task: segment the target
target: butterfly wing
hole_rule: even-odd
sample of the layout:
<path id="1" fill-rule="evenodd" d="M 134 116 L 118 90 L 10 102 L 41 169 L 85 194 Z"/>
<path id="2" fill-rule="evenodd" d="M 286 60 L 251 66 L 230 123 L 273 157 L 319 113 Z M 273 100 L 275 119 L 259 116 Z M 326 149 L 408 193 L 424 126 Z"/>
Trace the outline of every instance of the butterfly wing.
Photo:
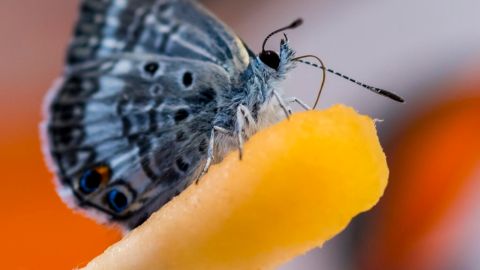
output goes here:
<path id="1" fill-rule="evenodd" d="M 75 35 L 68 50 L 65 75 L 46 103 L 48 112 L 44 127 L 47 154 L 56 173 L 59 193 L 70 206 L 82 210 L 102 221 L 114 221 L 126 228 L 132 228 L 144 221 L 149 214 L 159 208 L 193 181 L 205 161 L 208 139 L 220 96 L 231 88 L 232 79 L 248 66 L 250 52 L 236 36 L 212 15 L 195 2 L 186 0 L 84 0 L 81 5 L 81 14 L 75 30 Z"/>
<path id="2" fill-rule="evenodd" d="M 103 219 L 114 220 L 128 227 L 133 227 L 140 223 L 151 213 L 181 191 L 195 179 L 203 166 L 206 155 L 209 134 L 217 107 L 217 93 L 230 87 L 229 75 L 219 66 L 201 61 L 173 57 L 157 56 L 121 55 L 116 58 L 106 58 L 74 70 L 66 75 L 57 93 L 50 102 L 46 129 L 49 155 L 54 163 L 61 194 L 75 206 L 99 210 L 95 212 L 108 214 Z"/>
<path id="3" fill-rule="evenodd" d="M 67 64 L 71 66 L 92 60 L 127 52 L 134 53 L 149 53 L 170 56 L 176 56 L 215 63 L 225 68 L 231 74 L 245 69 L 249 62 L 249 55 L 253 54 L 233 32 L 213 15 L 195 1 L 182 0 L 84 0 L 81 5 L 81 13 L 75 31 L 75 36 L 68 50 Z"/>

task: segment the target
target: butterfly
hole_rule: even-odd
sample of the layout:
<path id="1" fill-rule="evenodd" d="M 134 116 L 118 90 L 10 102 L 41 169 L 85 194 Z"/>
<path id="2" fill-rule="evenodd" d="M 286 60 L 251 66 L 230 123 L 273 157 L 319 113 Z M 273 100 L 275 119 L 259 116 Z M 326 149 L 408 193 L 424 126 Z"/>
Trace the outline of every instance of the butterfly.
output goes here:
<path id="1" fill-rule="evenodd" d="M 212 164 L 220 162 L 226 154 L 236 149 L 241 153 L 243 143 L 259 130 L 287 118 L 291 111 L 288 103 L 296 102 L 308 109 L 307 105 L 295 98 L 287 99 L 276 87 L 299 61 L 333 73 L 334 71 L 295 56 L 286 36 L 281 40 L 279 52 L 265 50 L 266 42 L 273 34 L 301 25 L 299 20 L 270 34 L 264 41 L 262 51 L 258 56 L 223 23 L 197 2 L 188 0 L 83 0 L 80 6 L 80 15 L 74 31 L 74 36 L 68 48 L 63 76 L 56 82 L 45 101 L 46 116 L 42 126 L 46 155 L 56 176 L 57 192 L 68 205 L 104 223 L 114 223 L 126 230 L 134 228 L 204 174 Z M 402 98 L 384 90 L 362 85 L 366 88 L 397 100 Z"/>

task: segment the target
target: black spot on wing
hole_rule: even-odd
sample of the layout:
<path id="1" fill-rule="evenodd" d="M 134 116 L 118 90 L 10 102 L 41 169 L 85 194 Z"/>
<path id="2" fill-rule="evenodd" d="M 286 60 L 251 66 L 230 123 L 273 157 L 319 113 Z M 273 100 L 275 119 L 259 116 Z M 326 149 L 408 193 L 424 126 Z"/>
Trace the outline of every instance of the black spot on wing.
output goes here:
<path id="1" fill-rule="evenodd" d="M 137 191 L 131 186 L 129 182 L 123 179 L 114 179 L 110 185 L 106 187 L 106 191 L 102 200 L 102 204 L 101 209 L 111 215 L 116 219 L 124 219 L 131 216 L 133 212 L 126 211 L 131 204 L 136 200 L 137 196 Z M 108 206 L 108 208 L 104 208 L 103 205 Z"/>
<path id="2" fill-rule="evenodd" d="M 145 63 L 144 70 L 144 71 L 152 76 L 154 75 L 159 68 L 159 64 L 155 62 L 150 62 L 146 64 Z"/>
<path id="3" fill-rule="evenodd" d="M 160 176 L 155 169 L 155 161 L 152 155 L 153 151 L 151 141 L 144 135 L 137 136 L 135 135 L 129 137 L 130 142 L 135 144 L 139 151 L 139 154 L 142 160 L 140 163 L 142 169 L 149 179 L 154 182 L 158 180 Z"/>
<path id="4" fill-rule="evenodd" d="M 50 108 L 51 117 L 50 121 L 51 125 L 62 125 L 73 124 L 77 123 L 82 120 L 85 112 L 85 107 L 84 103 L 80 102 L 78 103 L 67 104 L 57 103 L 53 103 Z"/>
<path id="5" fill-rule="evenodd" d="M 168 184 L 173 184 L 177 182 L 178 182 L 181 177 L 180 173 L 176 170 L 173 168 L 168 168 L 162 175 L 162 182 L 164 182 Z"/>
<path id="6" fill-rule="evenodd" d="M 216 98 L 216 93 L 214 89 L 212 88 L 206 88 L 208 89 L 201 90 L 200 93 L 200 99 L 203 103 L 204 102 L 208 103 L 212 101 Z"/>
<path id="7" fill-rule="evenodd" d="M 101 175 L 96 172 L 96 171 L 92 170 L 88 170 L 80 179 L 79 184 L 79 188 L 81 192 L 85 194 L 89 194 L 95 191 L 100 186 L 101 182 Z"/>
<path id="8" fill-rule="evenodd" d="M 217 93 L 216 92 L 213 88 L 205 88 L 191 95 L 186 97 L 185 99 L 188 104 L 192 106 L 198 106 L 205 107 L 205 106 L 210 104 L 211 103 L 216 102 Z M 213 104 L 212 107 L 214 107 Z"/>
<path id="9" fill-rule="evenodd" d="M 190 164 L 185 161 L 182 157 L 178 157 L 176 161 L 176 165 L 179 170 L 183 172 L 186 172 L 189 168 Z"/>
<path id="10" fill-rule="evenodd" d="M 193 82 L 193 77 L 192 73 L 187 71 L 183 74 L 182 81 L 183 85 L 187 88 L 191 86 Z"/>
<path id="11" fill-rule="evenodd" d="M 72 76 L 65 81 L 63 88 L 63 92 L 75 96 L 81 93 L 83 89 L 82 88 L 81 83 L 82 85 L 82 80 L 80 77 L 76 76 Z"/>
<path id="12" fill-rule="evenodd" d="M 106 184 L 110 179 L 111 175 L 112 175 L 110 167 L 104 164 L 100 164 L 84 171 L 81 176 L 78 180 L 78 187 L 80 191 L 84 194 L 89 194 L 94 192 L 100 188 L 102 184 Z"/>
<path id="13" fill-rule="evenodd" d="M 48 130 L 52 150 L 53 149 L 57 149 L 71 146 L 72 145 L 77 145 L 81 143 L 85 136 L 84 131 L 82 127 L 78 126 L 70 125 L 72 126 L 49 126 Z"/>
<path id="14" fill-rule="evenodd" d="M 127 197 L 123 192 L 116 189 L 113 189 L 108 192 L 107 197 L 107 202 L 110 208 L 117 213 L 122 211 L 127 208 L 129 202 Z"/>
<path id="15" fill-rule="evenodd" d="M 83 99 L 88 98 L 99 90 L 98 83 L 97 79 L 95 78 L 84 77 L 79 74 L 75 74 L 66 78 L 63 83 L 60 90 L 55 98 L 54 102 L 59 103 L 70 103 L 74 100 Z"/>
<path id="16" fill-rule="evenodd" d="M 208 140 L 206 139 L 202 139 L 199 144 L 198 147 L 198 151 L 202 154 L 206 153 L 208 146 Z"/>
<path id="17" fill-rule="evenodd" d="M 178 123 L 188 118 L 189 114 L 189 112 L 185 109 L 180 109 L 176 111 L 174 117 L 175 122 Z"/>
<path id="18" fill-rule="evenodd" d="M 179 142 L 185 141 L 187 138 L 187 136 L 183 130 L 179 130 L 178 132 L 177 130 L 176 137 L 176 141 Z"/>

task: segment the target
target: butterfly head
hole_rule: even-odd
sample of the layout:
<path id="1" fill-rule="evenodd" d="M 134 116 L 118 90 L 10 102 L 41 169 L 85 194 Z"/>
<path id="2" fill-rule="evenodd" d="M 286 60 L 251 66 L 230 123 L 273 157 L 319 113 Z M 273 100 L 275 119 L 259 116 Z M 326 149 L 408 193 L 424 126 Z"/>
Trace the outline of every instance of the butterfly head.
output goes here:
<path id="1" fill-rule="evenodd" d="M 293 66 L 293 60 L 294 53 L 293 49 L 289 46 L 287 37 L 284 33 L 284 39 L 281 40 L 279 53 L 272 50 L 266 50 L 265 47 L 269 38 L 278 33 L 290 29 L 295 28 L 299 26 L 303 23 L 303 19 L 298 19 L 294 21 L 294 22 L 287 26 L 274 31 L 267 36 L 264 41 L 262 46 L 262 50 L 259 54 L 257 59 L 261 67 L 263 67 L 268 71 L 272 71 L 283 75 L 287 71 Z"/>
<path id="2" fill-rule="evenodd" d="M 293 61 L 295 54 L 295 52 L 289 44 L 288 39 L 285 34 L 285 38 L 281 40 L 280 45 L 279 52 L 271 50 L 265 50 L 260 53 L 257 58 L 257 66 L 262 69 L 272 77 L 275 78 L 283 78 L 286 73 L 294 67 L 296 61 Z"/>

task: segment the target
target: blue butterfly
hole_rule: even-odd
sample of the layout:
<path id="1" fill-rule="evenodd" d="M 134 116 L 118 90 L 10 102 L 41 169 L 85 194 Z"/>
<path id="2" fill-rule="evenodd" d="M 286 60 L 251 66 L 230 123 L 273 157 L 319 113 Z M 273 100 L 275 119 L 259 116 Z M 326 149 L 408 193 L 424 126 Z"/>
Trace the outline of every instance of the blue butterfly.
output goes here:
<path id="1" fill-rule="evenodd" d="M 226 26 L 197 2 L 186 0 L 84 0 L 81 4 L 81 11 L 67 55 L 65 72 L 46 101 L 47 118 L 43 126 L 47 155 L 57 176 L 58 193 L 71 207 L 82 210 L 102 222 L 112 222 L 127 230 L 138 226 L 151 214 L 204 174 L 210 165 L 221 161 L 226 154 L 236 149 L 241 150 L 244 141 L 261 129 L 285 118 L 290 114 L 289 102 L 296 102 L 307 108 L 304 103 L 295 98 L 287 99 L 275 87 L 298 62 L 303 62 L 333 73 L 331 69 L 297 58 L 286 37 L 281 42 L 279 52 L 265 50 L 266 41 L 274 34 L 301 25 L 301 19 L 274 32 L 265 39 L 261 53 L 257 56 Z M 391 93 L 359 83 L 366 88 L 397 100 L 402 99 Z"/>

